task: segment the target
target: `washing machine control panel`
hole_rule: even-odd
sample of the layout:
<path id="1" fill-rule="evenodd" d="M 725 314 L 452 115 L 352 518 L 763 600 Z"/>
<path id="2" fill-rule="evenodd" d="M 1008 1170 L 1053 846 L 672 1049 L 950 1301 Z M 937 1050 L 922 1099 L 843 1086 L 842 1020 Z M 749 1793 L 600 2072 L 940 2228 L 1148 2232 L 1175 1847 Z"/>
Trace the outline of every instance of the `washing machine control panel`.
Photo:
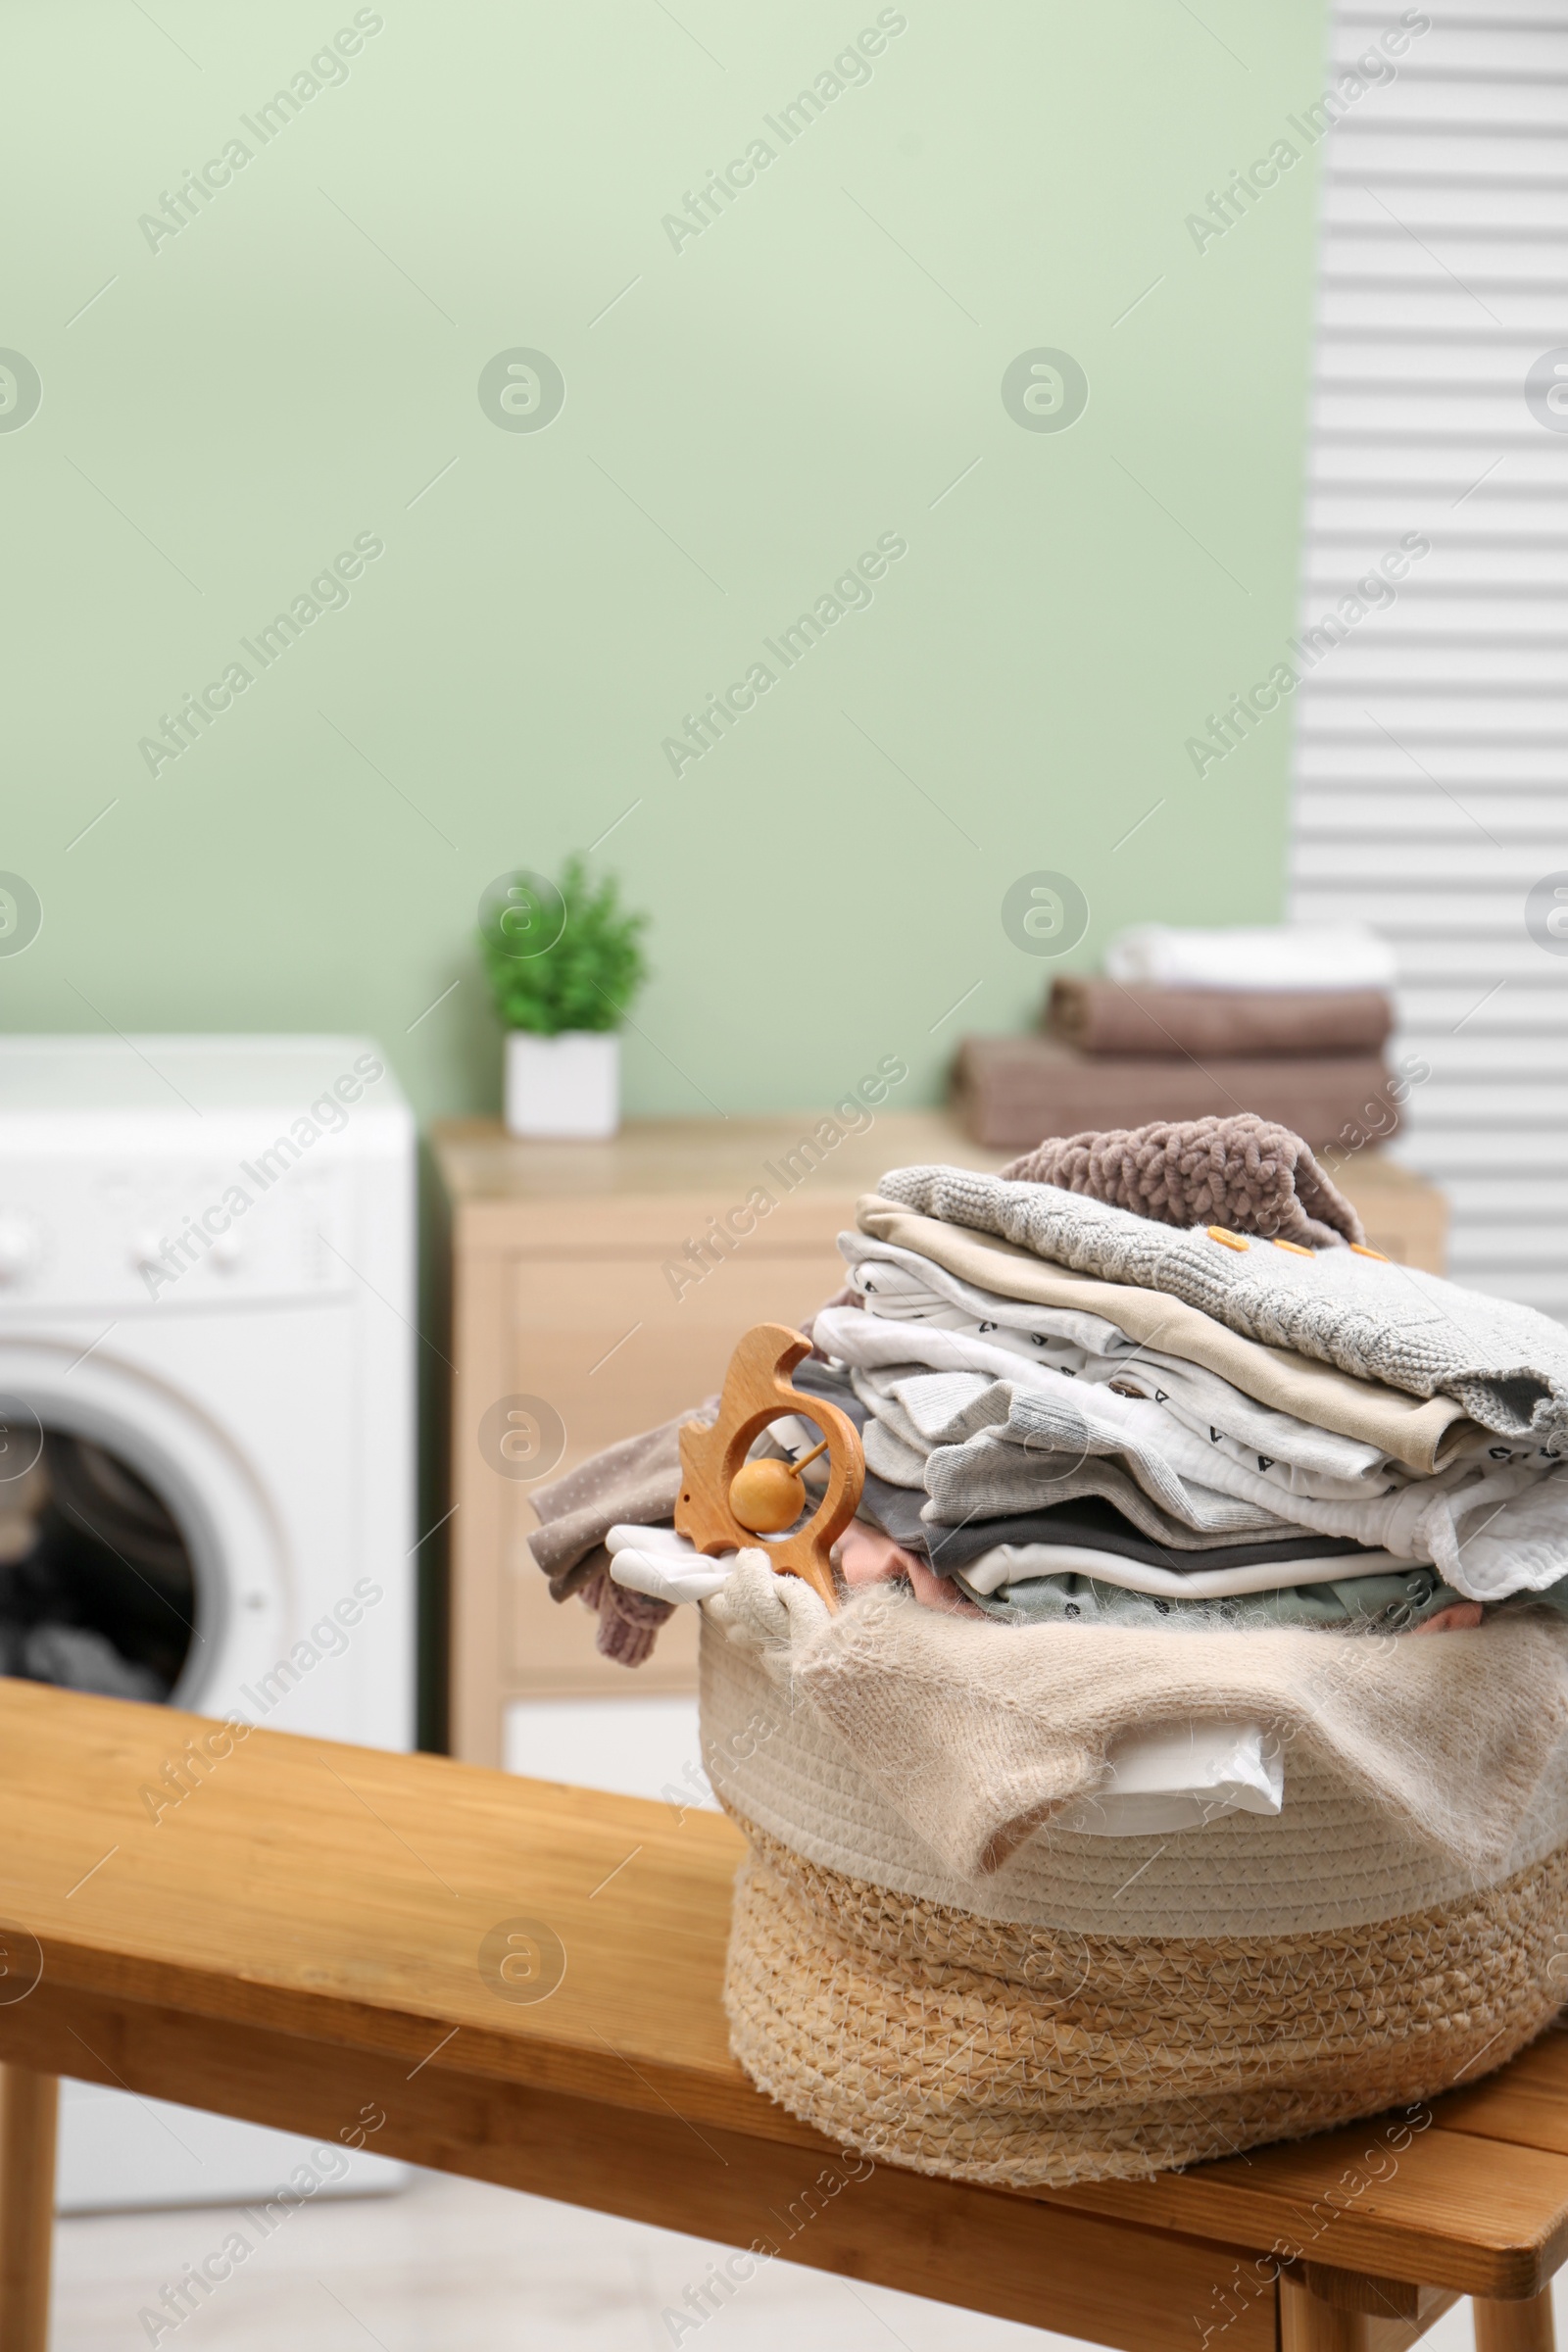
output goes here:
<path id="1" fill-rule="evenodd" d="M 322 1296 L 353 1287 L 354 1168 L 349 1164 L 270 1171 L 255 1159 L 173 1160 L 151 1155 L 85 1162 L 76 1159 L 10 1161 L 0 1150 L 0 1324 L 12 1307 L 180 1307 L 217 1302 Z"/>

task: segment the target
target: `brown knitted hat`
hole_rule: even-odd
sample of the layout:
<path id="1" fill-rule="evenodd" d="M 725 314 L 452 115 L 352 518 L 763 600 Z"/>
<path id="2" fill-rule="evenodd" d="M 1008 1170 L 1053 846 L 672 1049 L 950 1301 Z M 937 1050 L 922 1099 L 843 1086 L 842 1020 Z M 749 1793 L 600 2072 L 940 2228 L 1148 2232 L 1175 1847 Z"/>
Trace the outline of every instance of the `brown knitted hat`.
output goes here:
<path id="1" fill-rule="evenodd" d="M 1000 1171 L 1005 1179 L 1048 1183 L 1174 1226 L 1219 1223 L 1234 1231 L 1314 1247 L 1365 1242 L 1364 1229 L 1355 1210 L 1319 1167 L 1308 1145 L 1287 1128 L 1252 1114 L 1241 1113 L 1047 1140 Z"/>

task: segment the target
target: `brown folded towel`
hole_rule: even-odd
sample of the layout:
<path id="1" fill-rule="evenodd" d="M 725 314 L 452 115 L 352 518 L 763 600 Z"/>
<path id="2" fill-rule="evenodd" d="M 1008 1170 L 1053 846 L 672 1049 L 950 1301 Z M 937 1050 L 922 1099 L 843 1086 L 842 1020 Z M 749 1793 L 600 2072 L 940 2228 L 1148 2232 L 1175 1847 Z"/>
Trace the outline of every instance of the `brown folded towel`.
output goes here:
<path id="1" fill-rule="evenodd" d="M 972 1140 L 988 1149 L 1020 1151 L 1033 1147 L 1041 1138 L 1137 1127 L 1153 1120 L 1188 1120 L 1250 1111 L 1302 1136 L 1314 1150 L 1390 1142 L 1400 1128 L 1399 1112 L 1388 1094 L 1389 1074 L 1377 1056 L 1253 1057 L 1200 1063 L 1197 1059 L 1119 1056 L 1090 1058 L 1050 1038 L 1026 1035 L 966 1038 L 959 1050 L 954 1075 L 954 1103 Z"/>
<path id="2" fill-rule="evenodd" d="M 1190 1053 L 1201 1057 L 1363 1055 L 1379 1053 L 1391 1032 L 1395 1016 L 1390 999 L 1380 990 L 1230 991 L 1128 987 L 1109 979 L 1068 975 L 1054 979 L 1046 1010 L 1046 1028 L 1066 1044 L 1094 1055 L 1135 1054 L 1164 1058 Z"/>
<path id="3" fill-rule="evenodd" d="M 1153 1122 L 1140 1128 L 1050 1139 L 998 1172 L 1004 1179 L 1051 1184 L 1174 1226 L 1189 1227 L 1213 1221 L 1231 1230 L 1319 1248 L 1342 1243 L 1364 1244 L 1365 1234 L 1359 1215 L 1319 1167 L 1302 1138 L 1275 1123 L 1245 1113 L 1184 1122 Z"/>

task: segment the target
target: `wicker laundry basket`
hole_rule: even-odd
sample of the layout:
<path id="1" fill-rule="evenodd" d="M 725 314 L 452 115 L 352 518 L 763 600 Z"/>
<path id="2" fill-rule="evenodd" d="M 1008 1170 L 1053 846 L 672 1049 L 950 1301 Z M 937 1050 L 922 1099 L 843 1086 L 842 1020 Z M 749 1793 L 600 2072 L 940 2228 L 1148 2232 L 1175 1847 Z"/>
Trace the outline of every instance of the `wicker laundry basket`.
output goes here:
<path id="1" fill-rule="evenodd" d="M 1568 1628 L 1517 1619 L 1434 1638 L 1243 1631 L 1204 1635 L 976 1625 L 877 1588 L 841 1608 L 827 1549 L 858 1504 L 863 1468 L 857 1432 L 838 1408 L 788 1386 L 808 1342 L 781 1326 L 760 1325 L 735 1349 L 715 1424 L 685 1427 L 676 1529 L 710 1553 L 738 1546 L 728 1580 L 702 1604 L 701 1703 L 704 1757 L 714 1791 L 749 1842 L 737 1883 L 725 1990 L 734 2052 L 755 2082 L 800 2118 L 848 2146 L 918 2170 L 1013 2188 L 1143 2176 L 1424 2099 L 1501 2064 L 1546 2026 L 1568 1992 Z M 1167 1835 L 1093 1836 L 1069 1828 L 1064 1794 L 1090 1793 L 1109 1765 L 1104 1693 L 1134 1726 L 1259 1719 L 1288 1748 L 1284 1809 L 1272 1816 L 1236 1812 Z M 807 1525 L 764 1551 L 754 1533 L 790 1517 L 739 1516 L 748 1446 L 782 1410 L 807 1416 L 829 1442 L 827 1493 Z"/>
<path id="2" fill-rule="evenodd" d="M 704 1751 L 716 1794 L 749 1842 L 737 1882 L 725 1988 L 733 2051 L 754 2081 L 795 2115 L 849 2147 L 919 2171 L 1014 2188 L 1145 2176 L 1421 2100 L 1501 2064 L 1546 2026 L 1568 1990 L 1568 1787 L 1543 1788 L 1522 1839 L 1527 1857 L 1485 1886 L 1411 1860 L 1370 1803 L 1293 1764 L 1285 1809 L 1276 1819 L 1239 1813 L 1170 1837 L 1095 1838 L 1043 1828 L 982 1884 L 957 1881 L 911 1832 L 827 1723 L 705 1610 L 701 1680 Z"/>

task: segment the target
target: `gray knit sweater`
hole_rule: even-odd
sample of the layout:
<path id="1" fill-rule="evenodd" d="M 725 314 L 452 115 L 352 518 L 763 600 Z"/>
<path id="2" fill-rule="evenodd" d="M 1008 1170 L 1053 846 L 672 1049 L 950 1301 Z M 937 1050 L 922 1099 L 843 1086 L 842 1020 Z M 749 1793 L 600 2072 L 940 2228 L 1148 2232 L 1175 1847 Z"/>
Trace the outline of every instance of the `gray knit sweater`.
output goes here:
<path id="1" fill-rule="evenodd" d="M 1008 1181 L 952 1166 L 896 1169 L 881 1180 L 878 1193 L 925 1215 L 993 1234 L 1068 1268 L 1172 1295 L 1247 1337 L 1304 1354 L 1420 1396 L 1449 1396 L 1481 1425 L 1511 1438 L 1528 1436 L 1554 1449 L 1568 1440 L 1568 1330 L 1536 1310 L 1459 1287 L 1439 1277 L 1341 1248 L 1300 1255 L 1254 1237 L 1241 1250 L 1212 1239 L 1207 1228 L 1178 1229 L 1046 1184 Z"/>

